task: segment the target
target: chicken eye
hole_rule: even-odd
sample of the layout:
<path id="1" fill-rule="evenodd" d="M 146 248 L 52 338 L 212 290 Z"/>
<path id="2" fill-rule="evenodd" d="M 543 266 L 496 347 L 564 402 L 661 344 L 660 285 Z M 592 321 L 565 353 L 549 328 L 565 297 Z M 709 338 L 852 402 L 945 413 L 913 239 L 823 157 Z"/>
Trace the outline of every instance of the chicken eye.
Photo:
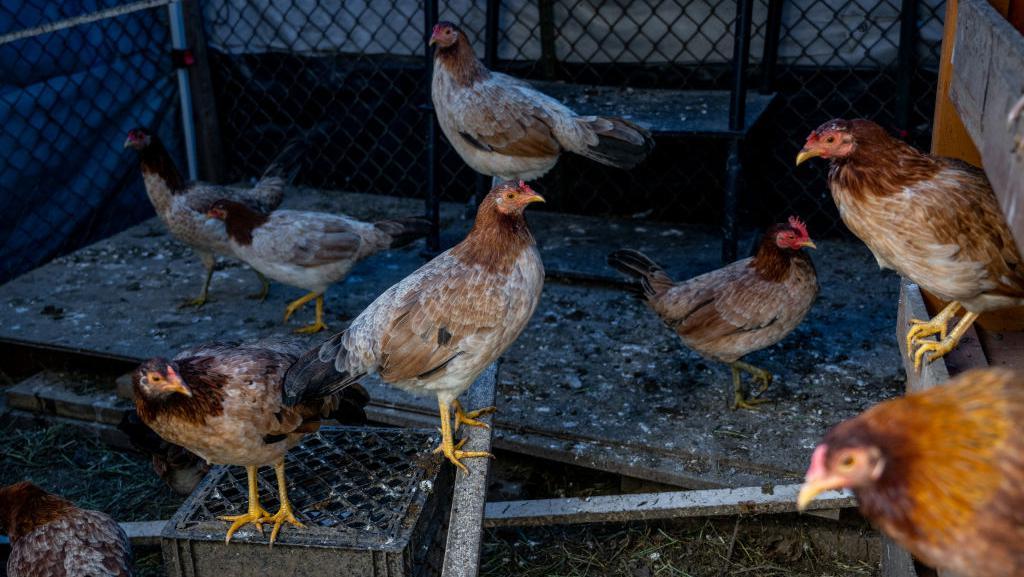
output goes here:
<path id="1" fill-rule="evenodd" d="M 847 470 L 853 467 L 856 463 L 856 458 L 852 455 L 847 455 L 841 459 L 840 463 L 840 467 Z"/>
<path id="2" fill-rule="evenodd" d="M 834 143 L 835 139 L 835 137 L 833 136 L 829 136 L 826 140 L 827 143 Z"/>
<path id="3" fill-rule="evenodd" d="M 512 193 L 508 193 L 506 196 L 507 199 L 511 200 L 514 198 L 514 194 Z"/>

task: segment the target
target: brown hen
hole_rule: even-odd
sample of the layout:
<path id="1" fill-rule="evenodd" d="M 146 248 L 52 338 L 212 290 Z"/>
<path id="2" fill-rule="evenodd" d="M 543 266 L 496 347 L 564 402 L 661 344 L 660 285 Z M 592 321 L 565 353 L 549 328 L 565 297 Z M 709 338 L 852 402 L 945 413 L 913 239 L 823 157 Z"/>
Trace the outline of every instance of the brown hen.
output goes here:
<path id="1" fill-rule="evenodd" d="M 7 566 L 7 577 L 130 577 L 131 548 L 126 534 L 112 518 L 101 512 L 79 508 L 67 500 L 47 492 L 29 482 L 22 482 L 0 488 L 0 531 L 7 533 L 11 543 L 11 551 Z"/>
<path id="2" fill-rule="evenodd" d="M 777 224 L 766 232 L 754 257 L 741 260 L 722 268 L 679 283 L 674 282 L 662 268 L 640 252 L 633 250 L 620 250 L 608 255 L 608 263 L 621 272 L 640 279 L 643 292 L 650 306 L 668 326 L 675 330 L 686 346 L 703 356 L 731 365 L 734 390 L 732 408 L 751 409 L 765 400 L 748 398 L 743 394 L 740 371 L 745 371 L 761 382 L 760 394 L 766 390 L 772 379 L 771 373 L 740 360 L 743 356 L 778 343 L 797 327 L 810 309 L 818 293 L 817 277 L 812 261 L 801 249 L 815 246 L 808 235 L 806 227 L 797 217 L 790 217 L 788 224 Z"/>
<path id="3" fill-rule="evenodd" d="M 950 304 L 929 321 L 914 320 L 906 336 L 906 351 L 914 357 L 915 368 L 920 368 L 926 356 L 929 363 L 951 351 L 980 313 L 1024 304 L 1024 265 L 988 179 L 982 171 L 958 160 L 926 154 L 888 135 L 881 127 L 869 120 L 834 120 L 827 122 L 811 133 L 797 157 L 797 165 L 814 156 L 831 160 L 828 183 L 845 225 L 870 248 L 880 267 L 892 269 Z M 948 324 L 962 307 L 967 312 L 947 335 Z M 922 340 L 937 333 L 941 337 L 939 342 Z"/>
<path id="4" fill-rule="evenodd" d="M 802 509 L 823 491 L 845 488 L 854 490 L 862 514 L 923 562 L 934 567 L 953 571 L 963 577 L 1018 577 L 1024 574 L 1024 380 L 1019 374 L 1003 369 L 967 371 L 943 386 L 884 402 L 832 428 L 814 452 L 797 505 Z"/>

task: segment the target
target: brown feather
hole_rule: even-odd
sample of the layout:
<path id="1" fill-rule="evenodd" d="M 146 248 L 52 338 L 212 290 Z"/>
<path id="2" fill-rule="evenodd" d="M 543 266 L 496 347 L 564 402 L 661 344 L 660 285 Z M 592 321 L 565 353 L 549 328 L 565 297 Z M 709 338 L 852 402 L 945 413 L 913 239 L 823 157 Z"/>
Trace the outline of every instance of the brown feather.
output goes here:
<path id="1" fill-rule="evenodd" d="M 186 192 L 185 182 L 169 153 L 162 142 L 156 134 L 149 135 L 150 141 L 149 145 L 139 151 L 140 164 L 143 175 L 151 174 L 161 177 L 173 194 L 180 194 Z"/>
<path id="2" fill-rule="evenodd" d="M 475 56 L 471 44 L 463 31 L 459 30 L 457 40 L 449 47 L 438 47 L 435 51 L 434 57 L 446 68 L 459 85 L 469 86 L 490 76 L 490 72 Z"/>

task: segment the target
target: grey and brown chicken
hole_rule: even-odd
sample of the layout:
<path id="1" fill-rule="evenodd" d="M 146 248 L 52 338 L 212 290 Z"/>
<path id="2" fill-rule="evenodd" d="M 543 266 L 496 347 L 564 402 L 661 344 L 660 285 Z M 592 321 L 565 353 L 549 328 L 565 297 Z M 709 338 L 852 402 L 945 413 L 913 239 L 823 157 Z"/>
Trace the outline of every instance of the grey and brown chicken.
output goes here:
<path id="1" fill-rule="evenodd" d="M 155 358 L 142 363 L 132 375 L 136 410 L 141 420 L 167 441 L 184 447 L 211 463 L 246 466 L 249 486 L 248 510 L 242 514 L 222 518 L 231 522 L 225 540 L 229 541 L 237 529 L 252 522 L 261 531 L 263 522 L 274 524 L 269 543 L 274 543 L 283 522 L 301 526 L 288 500 L 284 464 L 285 454 L 307 434 L 317 431 L 323 420 L 333 416 L 343 423 L 357 423 L 365 420 L 363 407 L 370 401 L 366 391 L 354 381 L 323 396 L 308 395 L 303 402 L 289 406 L 283 405 L 282 384 L 285 373 L 307 348 L 303 341 L 274 339 L 248 343 L 214 343 L 202 345 L 183 351 L 170 360 Z M 272 515 L 261 507 L 256 484 L 257 467 L 273 464 L 276 470 L 281 508 Z"/>
<path id="2" fill-rule="evenodd" d="M 609 264 L 621 272 L 639 279 L 647 302 L 660 318 L 680 336 L 686 346 L 705 357 L 728 364 L 732 369 L 733 389 L 732 408 L 752 409 L 764 399 L 749 399 L 743 394 L 740 371 L 745 371 L 761 382 L 760 394 L 766 390 L 772 379 L 771 373 L 740 360 L 746 355 L 778 343 L 800 324 L 813 305 L 819 290 L 815 268 L 810 258 L 802 249 L 806 247 L 814 248 L 805 224 L 792 216 L 787 223 L 776 224 L 765 233 L 755 255 L 685 281 L 675 283 L 662 268 L 640 252 L 633 250 L 620 250 L 608 255 Z"/>
<path id="3" fill-rule="evenodd" d="M 367 223 L 345 216 L 312 211 L 278 210 L 265 214 L 236 201 L 224 199 L 214 202 L 206 214 L 224 222 L 231 251 L 259 272 L 276 281 L 310 291 L 287 306 L 284 316 L 285 323 L 298 308 L 315 299 L 316 307 L 316 322 L 296 330 L 300 333 L 313 333 L 327 328 L 323 318 L 324 293 L 330 285 L 344 279 L 357 262 L 382 251 L 400 247 L 426 235 L 430 230 L 430 221 L 420 218 L 404 218 Z"/>
<path id="4" fill-rule="evenodd" d="M 523 214 L 527 205 L 544 200 L 522 181 L 495 186 L 480 204 L 474 226 L 465 239 L 384 292 L 342 331 L 308 352 L 288 370 L 284 384 L 286 405 L 300 405 L 308 399 L 320 397 L 374 372 L 386 383 L 415 393 L 437 395 L 443 439 L 438 449 L 453 463 L 465 471 L 460 459 L 489 456 L 489 453 L 464 451 L 454 442 L 451 411 L 454 407 L 454 425 L 479 426 L 476 418 L 494 408 L 465 412 L 457 398 L 519 337 L 539 302 L 544 277 L 543 264 Z"/>
<path id="5" fill-rule="evenodd" d="M 450 22 L 439 22 L 434 26 L 429 43 L 436 46 L 431 91 L 434 106 L 440 127 L 453 147 L 467 164 L 479 173 L 508 180 L 530 180 L 538 178 L 550 170 L 563 152 L 571 152 L 606 165 L 627 169 L 639 164 L 653 149 L 654 141 L 647 130 L 625 119 L 578 115 L 559 101 L 510 76 L 488 70 L 475 54 L 465 32 Z"/>

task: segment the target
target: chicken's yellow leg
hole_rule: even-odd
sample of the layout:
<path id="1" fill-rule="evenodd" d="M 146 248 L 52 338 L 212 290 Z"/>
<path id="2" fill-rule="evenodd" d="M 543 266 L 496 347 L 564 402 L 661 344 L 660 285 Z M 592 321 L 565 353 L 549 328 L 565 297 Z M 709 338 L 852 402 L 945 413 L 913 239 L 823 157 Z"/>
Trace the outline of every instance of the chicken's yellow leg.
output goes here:
<path id="1" fill-rule="evenodd" d="M 954 301 L 949 303 L 946 307 L 930 320 L 924 321 L 917 319 L 912 319 L 908 322 L 911 326 L 906 335 L 906 350 L 908 355 L 912 353 L 917 342 L 922 339 L 935 334 L 939 334 L 940 340 L 946 340 L 948 323 L 961 307 L 960 303 Z"/>
<path id="2" fill-rule="evenodd" d="M 771 373 L 762 369 L 741 361 L 734 361 L 730 366 L 732 373 L 734 392 L 734 399 L 731 408 L 734 410 L 741 408 L 749 410 L 756 410 L 756 406 L 769 401 L 768 399 L 748 398 L 743 394 L 742 382 L 740 370 L 745 371 L 751 374 L 754 378 L 762 383 L 758 391 L 759 394 L 764 392 L 772 381 L 772 377 Z"/>
<path id="3" fill-rule="evenodd" d="M 227 516 L 222 516 L 218 519 L 233 522 L 226 534 L 225 543 L 229 543 L 234 533 L 243 526 L 250 523 L 254 524 L 257 530 L 262 534 L 262 521 L 271 514 L 262 508 L 259 502 L 257 483 L 257 466 L 247 466 L 248 486 L 249 495 L 248 502 L 248 509 L 247 513 L 241 515 Z"/>
<path id="4" fill-rule="evenodd" d="M 465 443 L 465 439 L 461 440 L 457 446 L 454 442 L 450 411 L 448 403 L 439 398 L 439 409 L 441 424 L 441 445 L 434 451 L 442 453 L 457 467 L 468 475 L 468 470 L 460 460 L 466 458 L 494 458 L 491 453 L 483 451 L 462 451 L 461 448 Z"/>
<path id="5" fill-rule="evenodd" d="M 929 362 L 935 361 L 950 352 L 957 344 L 968 329 L 978 317 L 978 313 L 966 312 L 963 317 L 956 325 L 952 331 L 939 342 L 929 341 L 923 342 L 918 344 L 918 348 L 914 354 L 914 364 L 916 372 L 920 370 L 925 355 L 931 353 L 927 360 Z"/>
<path id="6" fill-rule="evenodd" d="M 248 296 L 248 299 L 260 301 L 260 303 L 264 302 L 269 292 L 270 283 L 264 275 L 259 271 L 255 269 L 252 269 L 257 276 L 261 284 L 261 288 L 259 292 Z"/>
<path id="7" fill-rule="evenodd" d="M 496 407 L 492 406 L 482 408 L 477 410 L 465 412 L 460 402 L 456 399 L 452 404 L 455 410 L 455 414 L 454 431 L 458 431 L 460 425 L 489 428 L 487 424 L 476 419 L 479 417 L 496 412 Z"/>
<path id="8" fill-rule="evenodd" d="M 201 307 L 207 302 L 208 290 L 215 267 L 216 263 L 215 257 L 211 254 L 205 253 L 201 253 L 200 257 L 205 270 L 205 276 L 201 291 L 198 297 L 189 300 L 182 303 L 178 308 L 183 308 L 193 306 L 197 308 Z"/>
<path id="9" fill-rule="evenodd" d="M 273 522 L 273 529 L 270 538 L 270 545 L 272 546 L 276 539 L 282 524 L 286 522 L 298 527 L 305 527 L 302 523 L 298 521 L 294 515 L 290 502 L 287 496 L 287 486 L 285 476 L 285 464 L 283 459 L 274 465 L 277 478 L 279 493 L 280 507 L 278 511 L 275 515 L 266 517 L 261 520 L 268 523 Z"/>
<path id="10" fill-rule="evenodd" d="M 322 294 L 316 296 L 316 318 L 315 322 L 309 325 L 296 329 L 295 332 L 302 334 L 312 334 L 328 328 L 326 324 L 323 321 L 323 308 L 324 298 Z"/>

